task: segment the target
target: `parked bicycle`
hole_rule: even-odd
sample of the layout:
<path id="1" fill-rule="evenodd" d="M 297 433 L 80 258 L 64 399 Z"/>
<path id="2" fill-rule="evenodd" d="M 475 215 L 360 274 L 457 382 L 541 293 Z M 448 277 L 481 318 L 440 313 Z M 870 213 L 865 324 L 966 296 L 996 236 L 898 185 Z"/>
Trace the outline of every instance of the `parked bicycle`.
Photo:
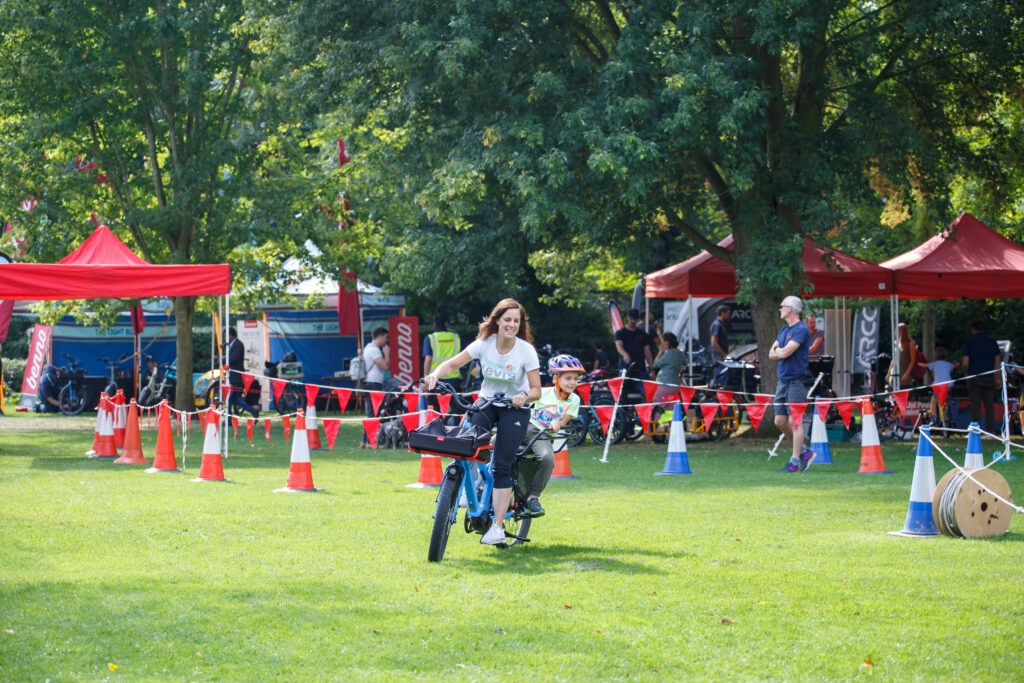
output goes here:
<path id="1" fill-rule="evenodd" d="M 62 354 L 68 359 L 68 365 L 56 368 L 58 392 L 58 401 L 61 412 L 65 415 L 72 416 L 80 414 L 84 410 L 87 400 L 87 392 L 84 382 L 86 372 L 79 361 L 66 353 Z"/>
<path id="2" fill-rule="evenodd" d="M 468 402 L 447 383 L 439 382 L 435 390 L 448 395 L 466 411 L 459 425 L 448 426 L 440 418 L 409 434 L 409 449 L 415 452 L 441 456 L 453 459 L 445 471 L 437 498 L 428 553 L 428 561 L 440 562 L 444 555 L 451 529 L 457 523 L 460 493 L 465 497 L 466 507 L 463 523 L 464 532 L 483 535 L 492 526 L 494 479 L 489 466 L 492 448 L 491 431 L 471 423 L 472 416 L 492 406 L 507 407 L 512 405 L 511 400 L 503 395 L 479 399 L 474 403 Z M 524 461 L 523 456 L 539 438 L 554 438 L 556 451 L 563 447 L 565 436 L 564 431 L 554 435 L 542 430 L 519 446 L 512 464 L 513 494 L 512 503 L 505 517 L 507 543 L 497 547 L 506 547 L 528 542 L 532 519 L 527 504 L 526 476 L 518 476 Z"/>
<path id="3" fill-rule="evenodd" d="M 177 374 L 175 362 L 159 364 L 156 369 L 150 376 L 146 384 L 140 392 L 138 403 L 144 407 L 152 407 L 166 399 L 171 406 L 175 403 Z"/>
<path id="4" fill-rule="evenodd" d="M 118 381 L 122 374 L 118 372 L 118 367 L 134 357 L 134 353 L 129 352 L 124 354 L 116 361 L 112 361 L 109 357 L 103 356 L 97 359 L 107 365 L 108 371 L 108 381 L 102 390 L 112 397 L 116 393 L 119 387 Z"/>
<path id="5" fill-rule="evenodd" d="M 306 408 L 307 400 L 305 386 L 301 381 L 304 377 L 302 362 L 297 361 L 294 353 L 288 352 L 280 362 L 265 362 L 265 375 L 269 378 L 278 378 L 288 380 L 279 396 L 275 395 L 273 381 L 267 381 L 271 389 L 271 399 L 277 412 L 282 415 L 291 414 Z"/>

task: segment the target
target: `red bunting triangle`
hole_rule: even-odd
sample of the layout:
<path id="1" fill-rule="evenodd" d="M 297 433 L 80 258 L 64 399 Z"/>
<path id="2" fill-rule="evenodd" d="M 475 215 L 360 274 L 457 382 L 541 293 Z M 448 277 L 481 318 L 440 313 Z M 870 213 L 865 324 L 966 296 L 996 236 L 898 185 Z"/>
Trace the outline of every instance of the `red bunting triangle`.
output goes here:
<path id="1" fill-rule="evenodd" d="M 622 378 L 616 378 L 614 379 L 608 380 L 607 384 L 612 394 L 614 401 L 618 404 L 624 379 Z"/>
<path id="2" fill-rule="evenodd" d="M 428 423 L 434 420 L 442 417 L 443 416 L 432 408 L 427 409 L 426 422 Z"/>
<path id="3" fill-rule="evenodd" d="M 705 432 L 708 432 L 708 426 L 710 426 L 718 412 L 720 404 L 712 402 L 703 402 L 699 404 L 705 426 Z"/>
<path id="4" fill-rule="evenodd" d="M 757 403 L 747 405 L 746 409 L 752 428 L 755 432 L 759 429 L 759 425 L 763 417 L 766 410 L 766 404 L 761 402 L 755 402 Z"/>
<path id="5" fill-rule="evenodd" d="M 238 430 L 239 424 L 239 416 L 232 416 L 233 439 L 237 439 Z"/>
<path id="6" fill-rule="evenodd" d="M 805 401 L 800 403 L 789 403 L 791 421 L 795 424 L 802 422 L 804 416 L 808 405 Z"/>
<path id="7" fill-rule="evenodd" d="M 855 401 L 844 400 L 846 401 L 837 401 L 836 404 L 837 409 L 845 427 L 849 430 L 855 405 Z"/>
<path id="8" fill-rule="evenodd" d="M 634 407 L 639 418 L 644 432 L 649 432 L 650 430 L 649 426 L 654 406 L 649 404 L 647 405 L 638 405 Z"/>
<path id="9" fill-rule="evenodd" d="M 329 450 L 333 450 L 334 445 L 340 428 L 341 420 L 336 418 L 327 418 L 322 420 L 323 425 Z"/>
<path id="10" fill-rule="evenodd" d="M 272 423 L 271 418 L 265 418 L 264 421 L 265 436 L 267 441 L 273 443 L 271 435 L 271 425 Z"/>
<path id="11" fill-rule="evenodd" d="M 255 418 L 248 418 L 247 420 L 246 431 L 248 440 L 250 446 L 253 446 L 253 441 Z"/>
<path id="12" fill-rule="evenodd" d="M 315 405 L 316 399 L 319 392 L 319 386 L 311 384 L 307 384 L 305 387 L 307 405 Z"/>
<path id="13" fill-rule="evenodd" d="M 603 406 L 596 406 L 594 409 L 597 414 L 601 427 L 606 434 L 608 433 L 612 413 L 614 406 L 601 405 Z"/>
<path id="14" fill-rule="evenodd" d="M 286 443 L 289 440 L 290 422 L 290 416 L 286 415 L 282 416 L 282 420 L 284 435 L 284 439 Z"/>
<path id="15" fill-rule="evenodd" d="M 251 373 L 241 373 L 243 382 L 243 395 L 248 395 L 250 389 L 255 378 Z"/>
<path id="16" fill-rule="evenodd" d="M 827 416 L 832 403 L 831 399 L 820 399 L 820 398 L 815 401 L 815 408 L 822 422 L 827 421 Z"/>
<path id="17" fill-rule="evenodd" d="M 657 382 L 647 381 L 642 382 L 646 402 L 651 403 L 655 394 L 660 386 Z"/>
<path id="18" fill-rule="evenodd" d="M 228 402 L 229 396 L 233 389 L 231 385 L 226 383 L 220 385 L 220 389 L 222 402 Z"/>
<path id="19" fill-rule="evenodd" d="M 401 415 L 401 418 L 404 426 L 407 432 L 411 432 L 418 427 L 421 415 L 421 412 L 412 412 Z"/>
<path id="20" fill-rule="evenodd" d="M 726 391 L 720 390 L 716 392 L 716 396 L 720 404 L 729 404 L 733 402 L 733 398 L 734 394 L 732 391 Z"/>
<path id="21" fill-rule="evenodd" d="M 893 393 L 893 397 L 898 407 L 900 415 L 905 415 L 906 413 L 909 394 L 909 390 L 901 390 Z"/>
<path id="22" fill-rule="evenodd" d="M 271 379 L 272 390 L 274 398 L 276 403 L 280 401 L 283 391 L 286 385 L 285 381 L 278 379 Z"/>
<path id="23" fill-rule="evenodd" d="M 442 413 L 447 414 L 449 413 L 449 407 L 451 402 L 452 396 L 449 394 L 437 395 L 438 402 Z M 475 402 L 476 396 L 474 393 L 473 399 Z"/>
<path id="24" fill-rule="evenodd" d="M 949 382 L 944 382 L 932 385 L 932 389 L 936 396 L 939 405 L 944 405 L 947 399 L 949 390 Z"/>
<path id="25" fill-rule="evenodd" d="M 413 413 L 419 411 L 420 394 L 415 392 L 405 392 L 404 397 L 408 412 Z"/>
<path id="26" fill-rule="evenodd" d="M 369 391 L 373 413 L 374 415 L 378 414 L 380 406 L 385 396 L 385 392 L 381 391 Z"/>
<path id="27" fill-rule="evenodd" d="M 369 444 L 371 448 L 376 448 L 378 434 L 380 426 L 380 418 L 364 418 L 362 422 Z"/>
<path id="28" fill-rule="evenodd" d="M 340 409 L 342 413 L 346 412 L 349 402 L 351 396 L 352 390 L 347 388 L 339 388 L 335 390 L 338 400 Z"/>
<path id="29" fill-rule="evenodd" d="M 694 387 L 684 386 L 680 386 L 679 393 L 682 406 L 684 412 L 687 411 L 691 403 L 696 390 Z"/>
<path id="30" fill-rule="evenodd" d="M 592 387 L 591 383 L 586 383 L 577 385 L 576 392 L 580 397 L 582 405 L 589 405 Z"/>

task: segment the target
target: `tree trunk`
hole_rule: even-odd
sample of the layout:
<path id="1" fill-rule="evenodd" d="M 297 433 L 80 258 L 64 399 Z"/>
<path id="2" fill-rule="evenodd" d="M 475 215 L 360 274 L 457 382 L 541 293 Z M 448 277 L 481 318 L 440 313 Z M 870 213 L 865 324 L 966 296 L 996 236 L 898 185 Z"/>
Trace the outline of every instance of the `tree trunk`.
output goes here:
<path id="1" fill-rule="evenodd" d="M 778 302 L 773 298 L 764 298 L 753 303 L 751 308 L 758 350 L 760 381 L 759 394 L 774 394 L 777 383 L 777 361 L 768 359 L 768 352 L 775 340 L 782 323 L 779 317 Z M 769 405 L 764 415 L 760 432 L 774 433 L 774 407 Z"/>
<path id="2" fill-rule="evenodd" d="M 177 367 L 176 407 L 180 410 L 194 410 L 195 406 L 192 383 L 193 365 L 193 338 L 192 329 L 196 297 L 173 297 L 174 313 L 176 325 Z"/>

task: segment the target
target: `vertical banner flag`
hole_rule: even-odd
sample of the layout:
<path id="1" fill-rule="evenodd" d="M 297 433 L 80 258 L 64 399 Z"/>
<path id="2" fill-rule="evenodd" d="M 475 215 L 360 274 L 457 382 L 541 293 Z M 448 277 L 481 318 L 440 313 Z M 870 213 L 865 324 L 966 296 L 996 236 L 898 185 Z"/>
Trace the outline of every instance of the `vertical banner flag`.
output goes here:
<path id="1" fill-rule="evenodd" d="M 31 408 L 36 402 L 38 394 L 38 388 L 50 350 L 51 334 L 51 326 L 37 323 L 34 327 L 25 368 L 19 405 Z"/>
<path id="2" fill-rule="evenodd" d="M 389 341 L 391 345 L 390 358 L 390 372 L 392 377 L 402 385 L 408 385 L 420 377 L 420 371 L 418 318 L 410 316 L 397 316 L 388 318 L 389 328 Z"/>
<path id="3" fill-rule="evenodd" d="M 360 335 L 359 296 L 356 275 L 353 271 L 342 269 L 339 283 L 337 303 L 337 310 L 340 336 L 357 336 L 356 345 L 358 349 L 362 349 L 362 340 Z M 351 284 L 351 290 L 347 288 L 346 284 Z"/>
<path id="4" fill-rule="evenodd" d="M 609 321 L 613 334 L 623 327 L 622 318 L 616 303 L 609 301 Z"/>
<path id="5" fill-rule="evenodd" d="M 853 352 L 852 373 L 869 373 L 872 369 L 872 364 L 878 354 L 879 346 L 878 338 L 880 327 L 880 308 L 868 308 L 857 311 L 854 321 L 853 342 Z"/>

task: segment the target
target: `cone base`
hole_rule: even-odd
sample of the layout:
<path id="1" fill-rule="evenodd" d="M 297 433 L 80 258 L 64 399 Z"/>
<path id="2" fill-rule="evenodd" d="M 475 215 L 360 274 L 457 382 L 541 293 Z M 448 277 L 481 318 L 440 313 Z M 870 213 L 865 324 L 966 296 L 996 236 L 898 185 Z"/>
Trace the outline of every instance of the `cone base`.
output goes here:
<path id="1" fill-rule="evenodd" d="M 311 493 L 320 492 L 324 489 L 314 488 L 292 488 L 284 487 L 286 488 L 275 489 L 274 492 L 303 493 Z"/>
<path id="2" fill-rule="evenodd" d="M 223 478 L 208 478 L 198 477 L 191 480 L 193 482 L 222 482 L 226 483 L 230 480 Z"/>
<path id="3" fill-rule="evenodd" d="M 670 472 L 666 471 L 657 472 L 652 476 L 664 476 L 685 475 L 692 475 L 693 473 L 689 471 Z"/>
<path id="4" fill-rule="evenodd" d="M 570 480 L 579 479 L 579 477 L 575 475 L 569 474 L 571 475 L 556 475 L 552 474 L 550 478 L 551 479 Z"/>
<path id="5" fill-rule="evenodd" d="M 893 471 L 885 470 L 863 470 L 858 472 L 858 474 L 893 474 Z"/>
<path id="6" fill-rule="evenodd" d="M 146 465 L 150 464 L 148 460 L 141 456 L 122 456 L 114 461 L 114 464 L 135 465 L 141 464 Z"/>
<path id="7" fill-rule="evenodd" d="M 109 455 L 94 454 L 87 456 L 91 459 L 115 459 L 119 457 L 117 454 Z"/>
<path id="8" fill-rule="evenodd" d="M 939 535 L 938 531 L 930 532 L 912 532 L 904 530 L 899 531 L 893 531 L 887 532 L 887 534 L 893 536 L 917 538 L 930 537 Z"/>
<path id="9" fill-rule="evenodd" d="M 183 470 L 177 468 L 173 469 L 167 469 L 153 467 L 144 471 L 147 473 L 161 473 L 165 472 L 169 473 L 180 472 Z"/>
<path id="10" fill-rule="evenodd" d="M 405 486 L 408 488 L 439 488 L 441 484 L 434 484 L 418 482 L 414 483 L 408 484 Z"/>

